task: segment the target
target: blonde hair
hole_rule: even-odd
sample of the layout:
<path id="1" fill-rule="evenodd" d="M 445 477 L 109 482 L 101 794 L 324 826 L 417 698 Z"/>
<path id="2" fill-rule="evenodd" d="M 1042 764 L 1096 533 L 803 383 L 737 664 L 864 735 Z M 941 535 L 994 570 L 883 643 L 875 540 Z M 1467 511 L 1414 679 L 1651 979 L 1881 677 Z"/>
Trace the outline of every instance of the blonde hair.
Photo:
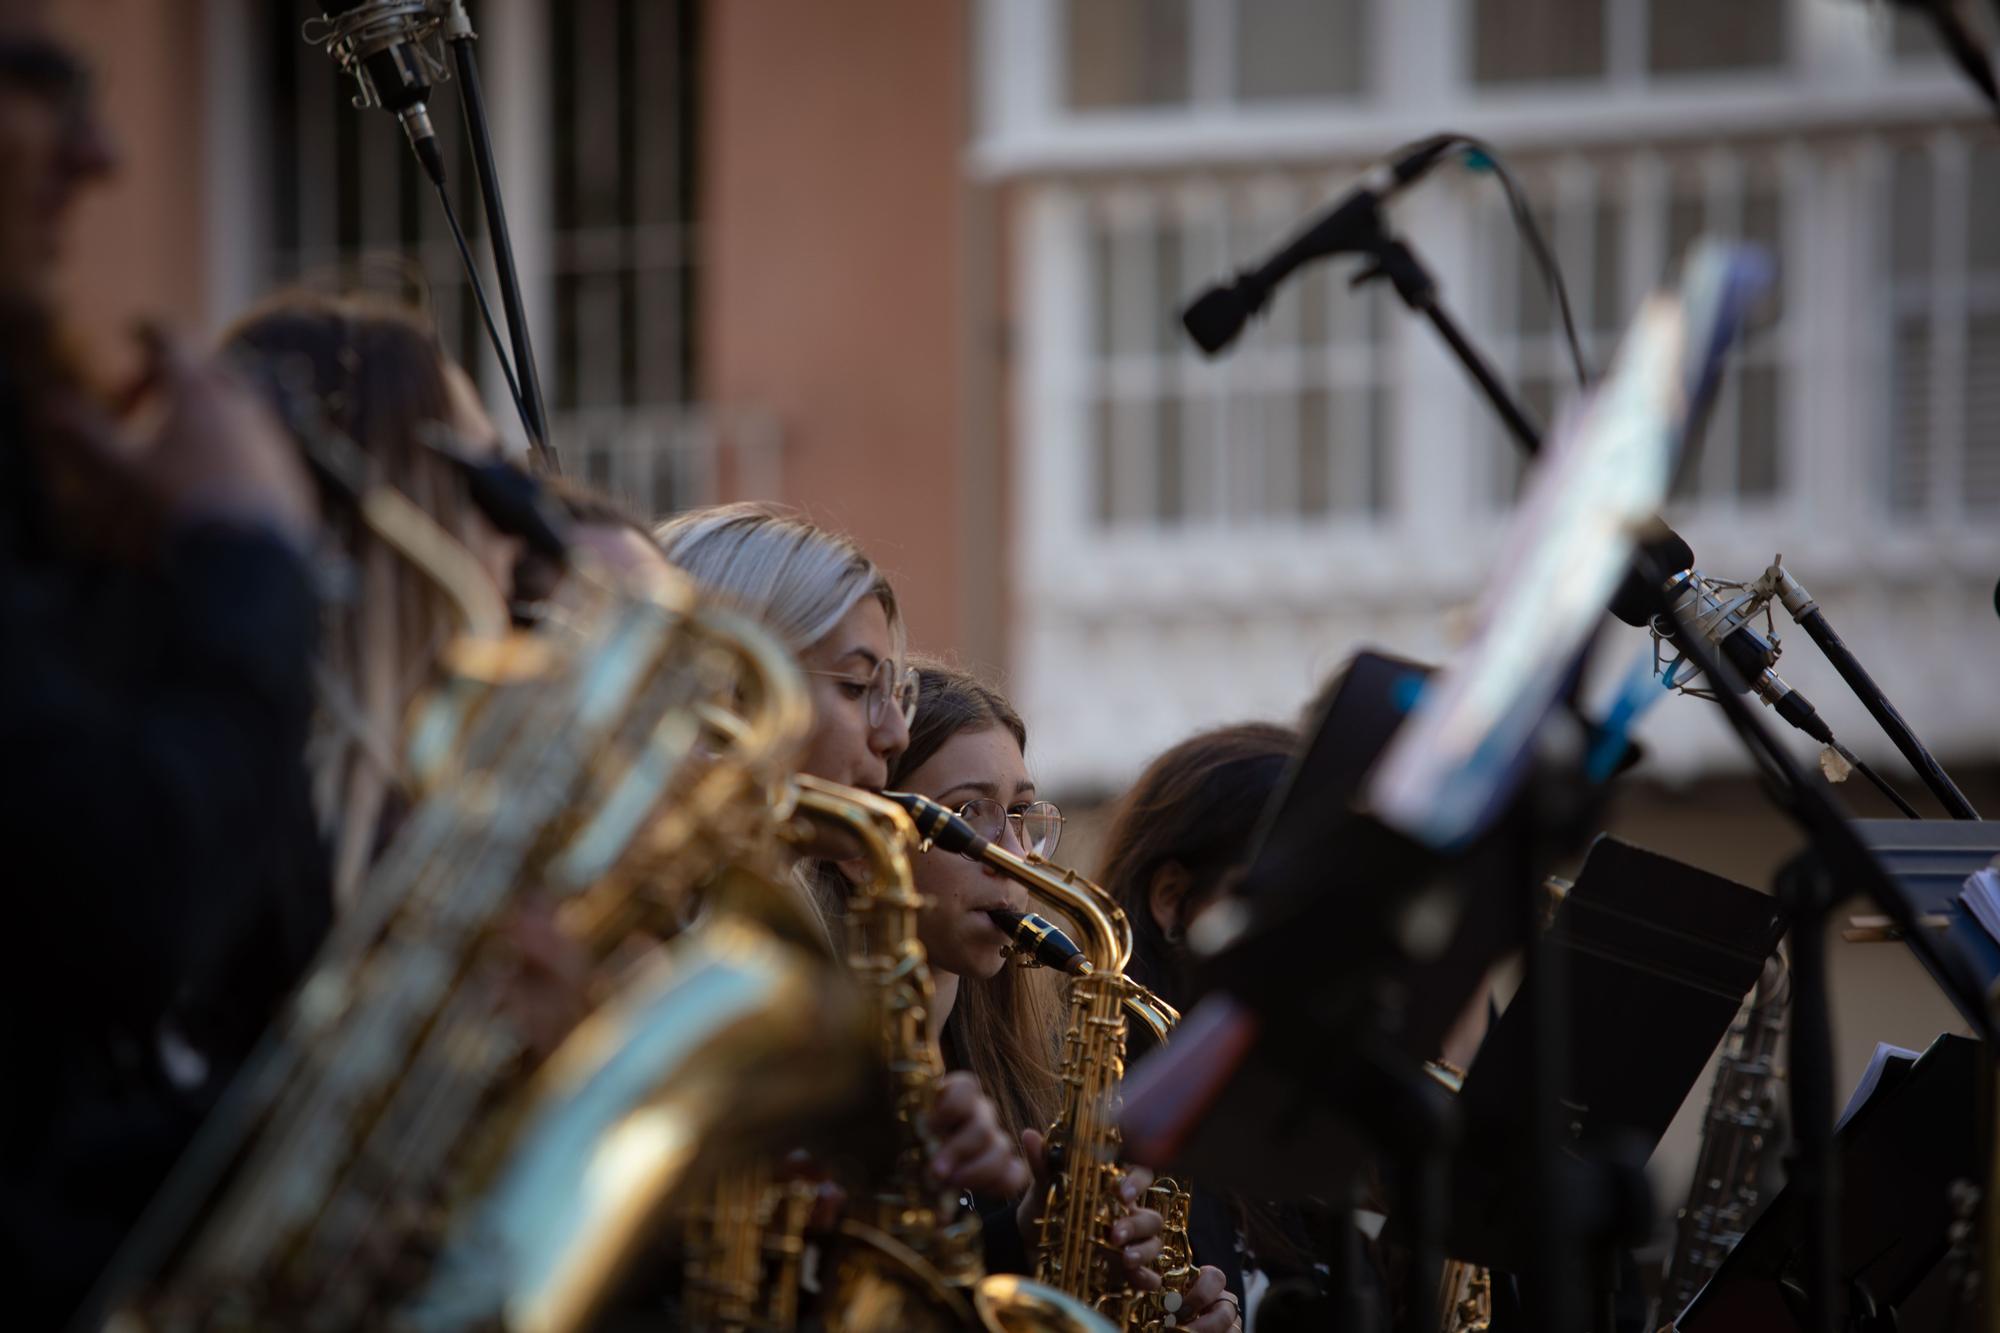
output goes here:
<path id="1" fill-rule="evenodd" d="M 798 514 L 768 503 L 744 502 L 694 509 L 659 524 L 653 535 L 669 560 L 693 578 L 705 593 L 762 621 L 799 655 L 827 636 L 864 597 L 874 596 L 883 607 L 899 657 L 904 644 L 904 629 L 892 587 L 881 571 L 849 537 L 823 529 Z"/>
<path id="2" fill-rule="evenodd" d="M 444 594 L 368 529 L 347 497 L 329 490 L 322 493 L 326 530 L 351 573 L 346 595 L 330 602 L 323 614 L 317 675 L 319 704 L 307 755 L 316 812 L 330 844 L 336 904 L 349 902 L 376 855 L 401 781 L 401 729 L 410 700 L 426 684 L 451 623 Z M 329 426 L 349 437 L 367 455 L 381 482 L 394 487 L 462 541 L 471 539 L 479 523 L 462 479 L 422 441 L 426 430 L 451 419 L 447 355 L 419 311 L 379 297 L 333 295 L 297 289 L 274 296 L 240 318 L 223 336 L 224 351 L 271 394 L 310 393 Z"/>
<path id="3" fill-rule="evenodd" d="M 866 597 L 874 596 L 884 608 L 897 657 L 903 653 L 905 633 L 894 593 L 885 575 L 849 537 L 819 527 L 799 514 L 769 503 L 741 502 L 693 509 L 659 524 L 652 535 L 670 561 L 693 579 L 703 594 L 758 619 L 799 656 L 832 632 L 849 612 Z M 844 915 L 848 884 L 832 862 L 809 858 L 797 866 L 797 885 L 833 941 L 839 936 L 834 924 Z"/>

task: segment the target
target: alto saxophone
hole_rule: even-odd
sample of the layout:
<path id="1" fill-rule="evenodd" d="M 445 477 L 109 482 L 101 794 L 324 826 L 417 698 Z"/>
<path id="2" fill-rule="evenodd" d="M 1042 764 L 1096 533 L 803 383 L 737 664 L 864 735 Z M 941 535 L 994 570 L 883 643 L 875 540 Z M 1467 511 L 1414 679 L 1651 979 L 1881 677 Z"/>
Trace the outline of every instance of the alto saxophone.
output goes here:
<path id="1" fill-rule="evenodd" d="M 563 1333 L 583 1327 L 718 1124 L 787 1123 L 852 1091 L 862 1065 L 841 993 L 769 939 L 741 929 L 705 939 L 700 955 L 662 951 L 590 979 L 595 1009 L 538 1069 L 504 1002 L 513 981 L 507 920 L 530 891 L 555 899 L 558 923 L 592 960 L 609 962 L 610 926 L 651 920 L 655 908 L 602 897 L 632 892 L 621 863 L 643 855 L 663 904 L 728 849 L 768 767 L 790 761 L 809 712 L 796 668 L 763 632 L 701 606 L 678 577 L 631 589 L 570 579 L 563 613 L 538 634 L 508 634 L 486 614 L 444 654 L 444 677 L 412 719 L 409 761 L 425 790 L 244 1075 L 170 1181 L 107 1285 L 118 1330 L 455 1329 L 473 1326 Z M 730 700 L 749 704 L 734 745 L 703 753 L 701 718 Z M 748 1070 L 769 1074 L 763 1116 L 744 1111 L 739 1082 Z"/>
<path id="2" fill-rule="evenodd" d="M 1088 966 L 1072 977 L 1058 1073 L 1063 1089 L 1061 1109 L 1048 1137 L 1048 1150 L 1056 1171 L 1041 1214 L 1037 1279 L 1072 1294 L 1126 1330 L 1173 1328 L 1181 1319 L 1185 1293 L 1196 1273 L 1187 1226 L 1190 1200 L 1187 1191 L 1171 1178 L 1156 1179 L 1146 1199 L 1163 1217 L 1162 1250 L 1156 1265 L 1164 1284 L 1156 1293 L 1129 1290 L 1109 1231 L 1125 1211 L 1117 1109 L 1124 1067 L 1128 1013 L 1136 1017 L 1163 1043 L 1180 1018 L 1178 1011 L 1127 975 L 1134 940 L 1128 918 L 1105 889 L 1076 872 L 1033 856 L 1019 857 L 978 836 L 948 811 L 923 797 L 893 792 L 891 798 L 911 811 L 923 836 L 946 850 L 972 856 L 1024 886 L 1034 897 L 1068 915 L 1077 925 Z"/>
<path id="3" fill-rule="evenodd" d="M 852 839 L 867 863 L 867 874 L 848 899 L 845 926 L 847 960 L 876 1018 L 881 1065 L 891 1081 L 897 1135 L 894 1165 L 876 1185 L 851 1202 L 824 1266 L 821 1314 L 829 1330 L 985 1329 L 990 1333 L 1110 1333 L 1101 1318 L 1061 1292 L 1008 1275 L 984 1275 L 980 1219 L 929 1178 L 928 1165 L 935 1151 L 925 1128 L 944 1061 L 928 1024 L 934 989 L 917 926 L 921 906 L 909 860 L 917 836 L 905 809 L 888 799 L 801 775 L 797 780 L 799 814 L 812 825 Z"/>

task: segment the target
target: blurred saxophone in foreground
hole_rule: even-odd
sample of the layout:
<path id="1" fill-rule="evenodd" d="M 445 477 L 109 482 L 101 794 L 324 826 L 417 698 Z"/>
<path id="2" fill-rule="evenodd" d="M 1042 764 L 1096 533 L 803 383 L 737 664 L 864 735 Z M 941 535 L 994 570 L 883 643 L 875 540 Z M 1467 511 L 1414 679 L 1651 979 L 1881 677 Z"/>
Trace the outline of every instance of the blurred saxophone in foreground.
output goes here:
<path id="1" fill-rule="evenodd" d="M 685 579 L 663 576 L 645 588 L 613 588 L 578 574 L 538 634 L 513 633 L 484 613 L 444 653 L 440 681 L 411 717 L 408 758 L 422 794 L 265 1043 L 190 1152 L 114 1273 L 112 1326 L 122 1330 L 453 1329 L 573 1330 L 584 1327 L 726 1120 L 732 1137 L 792 1124 L 850 1094 L 867 1065 L 850 990 L 773 934 L 734 920 L 647 951 L 634 939 L 674 933 L 693 883 L 773 824 L 766 792 L 788 766 L 810 719 L 801 678 L 787 656 L 761 629 L 699 604 Z M 511 923 L 538 902 L 592 969 L 584 988 L 589 1013 L 539 1069 L 520 1014 Z"/>

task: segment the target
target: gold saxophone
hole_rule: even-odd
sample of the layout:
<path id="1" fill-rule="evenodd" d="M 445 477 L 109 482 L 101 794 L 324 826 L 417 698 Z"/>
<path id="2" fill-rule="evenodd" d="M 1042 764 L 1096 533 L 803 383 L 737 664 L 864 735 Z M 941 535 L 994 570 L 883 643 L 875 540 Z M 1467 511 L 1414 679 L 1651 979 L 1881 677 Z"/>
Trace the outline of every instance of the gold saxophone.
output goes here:
<path id="1" fill-rule="evenodd" d="M 984 1275 L 980 1219 L 928 1176 L 935 1147 L 925 1129 L 944 1061 L 928 1024 L 934 989 L 917 928 L 922 899 L 916 892 L 909 856 L 917 835 L 903 808 L 884 798 L 802 775 L 796 779 L 798 813 L 820 842 L 828 832 L 851 839 L 867 863 L 867 875 L 849 896 L 844 926 L 846 958 L 875 1019 L 880 1066 L 890 1078 L 896 1136 L 893 1165 L 872 1188 L 854 1198 L 823 1262 L 820 1309 L 825 1329 L 843 1331 L 938 1329 L 1038 1330 L 1042 1333 L 1108 1333 L 1108 1326 L 1091 1311 L 1060 1292 L 1008 1275 Z"/>
<path id="2" fill-rule="evenodd" d="M 1117 1122 L 1119 1088 L 1123 1077 L 1128 1013 L 1142 1021 L 1162 1043 L 1181 1018 L 1177 1010 L 1126 975 L 1134 942 L 1129 920 L 1109 892 L 1075 871 L 1032 856 L 1020 857 L 974 834 L 946 810 L 922 797 L 893 792 L 890 797 L 912 811 L 922 835 L 949 850 L 971 855 L 1024 886 L 1033 896 L 1074 920 L 1089 967 L 1072 976 L 1058 1072 L 1063 1089 L 1061 1110 L 1049 1133 L 1048 1150 L 1057 1169 L 1041 1214 L 1037 1278 L 1097 1309 L 1121 1329 L 1171 1329 L 1181 1320 L 1184 1295 L 1197 1273 L 1188 1236 L 1189 1193 L 1176 1181 L 1162 1176 L 1147 1190 L 1146 1203 L 1163 1215 L 1162 1251 L 1155 1265 L 1164 1282 L 1160 1292 L 1130 1291 L 1108 1231 L 1126 1210 L 1119 1193 L 1126 1174 L 1119 1160 L 1122 1141 Z"/>
<path id="3" fill-rule="evenodd" d="M 516 982 L 507 923 L 531 891 L 554 900 L 558 926 L 600 965 L 629 928 L 668 924 L 685 887 L 762 821 L 768 772 L 791 761 L 809 715 L 802 679 L 779 645 L 742 621 L 700 606 L 686 580 L 664 577 L 646 588 L 613 588 L 582 577 L 567 581 L 563 611 L 536 635 L 511 634 L 471 590 L 459 600 L 469 629 L 444 654 L 441 680 L 411 718 L 410 764 L 425 790 L 242 1078 L 178 1169 L 105 1289 L 118 1330 L 449 1329 L 475 1327 L 567 1333 L 584 1325 L 726 1118 L 732 1136 L 787 1126 L 854 1093 L 866 1064 L 852 995 L 771 935 L 730 923 L 590 978 L 591 1013 L 539 1068 L 506 999 Z M 708 720 L 734 709 L 739 719 L 718 749 Z M 403 511 L 416 547 L 440 537 Z M 443 561 L 443 579 L 469 579 L 461 562 Z M 754 1107 L 741 1093 L 750 1075 L 761 1075 Z"/>

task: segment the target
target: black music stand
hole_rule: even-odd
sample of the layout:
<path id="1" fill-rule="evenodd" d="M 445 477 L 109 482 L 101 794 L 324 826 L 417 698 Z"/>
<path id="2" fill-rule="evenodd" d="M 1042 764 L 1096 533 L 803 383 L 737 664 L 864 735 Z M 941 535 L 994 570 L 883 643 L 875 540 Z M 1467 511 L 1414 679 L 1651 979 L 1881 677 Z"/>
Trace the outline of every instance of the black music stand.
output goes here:
<path id="1" fill-rule="evenodd" d="M 1323 704 L 1310 742 L 1297 757 L 1265 821 L 1249 871 L 1228 906 L 1230 941 L 1213 952 L 1197 980 L 1204 992 L 1226 990 L 1242 1013 L 1258 1013 L 1256 1034 L 1225 1032 L 1213 1006 L 1194 1012 L 1177 1040 L 1136 1064 L 1125 1086 L 1127 1142 L 1136 1157 L 1255 1194 L 1286 1199 L 1338 1197 L 1360 1171 L 1368 1153 L 1361 1128 L 1393 1138 L 1433 1133 L 1441 1113 L 1421 1083 L 1421 1066 L 1467 1003 L 1489 959 L 1505 945 L 1506 894 L 1467 895 L 1469 906 L 1422 977 L 1403 977 L 1393 1038 L 1370 1019 L 1382 975 L 1404 951 L 1396 936 L 1410 887 L 1438 863 L 1435 855 L 1353 809 L 1363 782 L 1430 670 L 1385 654 L 1359 653 Z M 1366 1050 L 1346 1048 L 1366 1035 Z"/>
<path id="2" fill-rule="evenodd" d="M 1889 1074 L 1837 1134 L 1835 1144 L 1844 1200 L 1837 1220 L 1835 1327 L 1850 1330 L 1893 1329 L 1950 1248 L 1950 1229 L 1961 1220 L 1954 1205 L 1954 1184 L 1979 1179 L 1980 1132 L 1977 1124 L 1979 1043 L 1969 1038 L 1943 1034 L 1905 1073 Z M 1680 1333 L 1790 1333 L 1805 1327 L 1801 1291 L 1804 1262 L 1798 1200 L 1791 1189 L 1781 1191 L 1673 1326 Z"/>
<path id="3" fill-rule="evenodd" d="M 1560 1097 L 1543 1112 L 1560 1125 L 1571 1157 L 1610 1158 L 1622 1168 L 1607 1197 L 1580 1200 L 1581 1230 L 1607 1246 L 1641 1239 L 1650 1226 L 1642 1169 L 1738 1012 L 1786 928 L 1779 906 L 1769 895 L 1605 835 L 1593 845 L 1575 884 L 1557 911 L 1547 936 L 1575 1001 L 1568 1009 L 1568 1047 L 1574 1053 Z M 1486 1037 L 1459 1096 L 1464 1132 L 1452 1166 L 1454 1208 L 1446 1237 L 1453 1257 L 1520 1274 L 1530 1265 L 1532 1182 L 1523 1178 L 1528 1144 L 1534 972 L 1514 999 Z M 1590 1189 L 1589 1175 L 1578 1174 L 1578 1189 Z"/>

